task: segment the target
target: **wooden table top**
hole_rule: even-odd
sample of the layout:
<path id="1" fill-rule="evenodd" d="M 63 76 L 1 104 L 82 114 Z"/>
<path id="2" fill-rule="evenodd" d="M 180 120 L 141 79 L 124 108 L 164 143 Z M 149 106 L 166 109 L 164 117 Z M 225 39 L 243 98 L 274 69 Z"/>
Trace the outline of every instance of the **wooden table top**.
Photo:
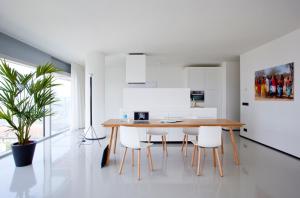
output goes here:
<path id="1" fill-rule="evenodd" d="M 239 122 L 225 119 L 184 119 L 183 118 L 181 122 L 171 123 L 160 123 L 161 119 L 152 119 L 147 123 L 134 123 L 132 119 L 128 122 L 121 119 L 110 119 L 101 124 L 104 127 L 116 127 L 123 126 L 134 127 L 149 128 L 153 127 L 162 128 L 188 128 L 204 126 L 216 126 L 238 128 L 242 127 L 244 124 Z"/>

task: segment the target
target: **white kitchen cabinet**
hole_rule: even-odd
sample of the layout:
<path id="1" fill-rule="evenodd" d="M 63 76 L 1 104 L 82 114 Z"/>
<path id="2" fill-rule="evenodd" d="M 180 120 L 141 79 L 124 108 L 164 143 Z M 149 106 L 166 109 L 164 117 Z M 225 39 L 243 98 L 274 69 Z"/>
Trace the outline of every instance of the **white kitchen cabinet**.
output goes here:
<path id="1" fill-rule="evenodd" d="M 126 58 L 126 82 L 129 83 L 145 83 L 146 81 L 146 55 L 128 55 Z"/>
<path id="2" fill-rule="evenodd" d="M 206 86 L 205 79 L 205 70 L 203 68 L 189 67 L 191 68 L 187 68 L 187 80 L 188 88 L 190 88 L 192 90 L 204 90 Z"/>
<path id="3" fill-rule="evenodd" d="M 186 67 L 186 76 L 187 88 L 190 88 L 191 90 L 204 91 L 205 98 L 202 106 L 207 107 L 212 107 L 217 108 L 218 112 L 218 117 L 222 117 L 222 104 L 223 100 L 222 91 L 223 84 L 222 71 L 223 71 L 221 67 Z"/>
<path id="4" fill-rule="evenodd" d="M 220 71 L 221 73 L 220 67 L 214 67 L 210 68 L 205 68 L 204 70 L 205 76 L 204 74 L 205 88 L 207 90 L 218 90 L 220 87 L 221 82 L 221 78 Z"/>

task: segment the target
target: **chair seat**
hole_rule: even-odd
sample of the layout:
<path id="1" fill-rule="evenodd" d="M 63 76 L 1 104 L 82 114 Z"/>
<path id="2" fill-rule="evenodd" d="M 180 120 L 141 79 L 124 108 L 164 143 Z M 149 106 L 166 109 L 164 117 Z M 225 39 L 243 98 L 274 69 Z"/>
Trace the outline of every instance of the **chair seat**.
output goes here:
<path id="1" fill-rule="evenodd" d="M 160 136 L 165 135 L 169 134 L 167 133 L 169 132 L 165 131 L 153 130 L 149 130 L 148 132 L 147 130 L 147 135 L 162 135 Z"/>
<path id="2" fill-rule="evenodd" d="M 149 147 L 153 145 L 153 143 L 141 142 L 140 143 L 140 147 L 129 147 L 127 148 L 136 149 L 144 149 Z M 121 145 L 123 147 L 127 147 L 125 145 Z"/>
<path id="3" fill-rule="evenodd" d="M 211 148 L 215 148 L 220 146 L 222 145 L 204 145 L 206 146 L 201 146 L 199 147 Z M 200 146 L 198 144 L 198 141 L 196 140 L 191 140 L 192 144 L 196 146 Z"/>
<path id="4" fill-rule="evenodd" d="M 183 133 L 187 135 L 191 135 L 196 136 L 198 135 L 198 131 L 190 130 L 184 130 Z"/>
<path id="5" fill-rule="evenodd" d="M 140 144 L 140 148 L 134 148 L 137 149 L 142 149 L 147 148 L 153 145 L 153 143 L 149 143 L 141 142 Z"/>
<path id="6" fill-rule="evenodd" d="M 192 144 L 196 146 L 198 146 L 198 141 L 196 140 L 191 140 Z"/>

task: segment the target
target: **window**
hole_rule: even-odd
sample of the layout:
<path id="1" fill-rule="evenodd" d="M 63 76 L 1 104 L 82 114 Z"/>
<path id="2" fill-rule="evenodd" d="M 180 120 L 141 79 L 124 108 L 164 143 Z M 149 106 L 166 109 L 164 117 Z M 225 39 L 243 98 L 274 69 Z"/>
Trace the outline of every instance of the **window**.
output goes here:
<path id="1" fill-rule="evenodd" d="M 56 74 L 56 83 L 61 84 L 54 89 L 54 90 L 59 101 L 51 106 L 51 111 L 55 113 L 54 115 L 48 118 L 44 118 L 42 121 L 37 121 L 32 125 L 31 130 L 31 139 L 38 140 L 43 138 L 46 136 L 50 136 L 69 129 L 70 128 L 69 124 L 70 112 L 70 77 L 62 74 Z M 13 132 L 7 131 L 8 129 L 6 121 L 0 119 L 0 154 L 11 149 L 11 144 L 17 141 L 15 134 Z M 21 73 L 27 73 L 35 71 L 35 67 L 22 64 L 17 62 L 12 61 L 5 59 L 9 66 L 15 69 Z"/>
<path id="2" fill-rule="evenodd" d="M 58 102 L 52 105 L 51 106 L 51 110 L 54 114 L 51 118 L 51 133 L 52 135 L 69 129 L 70 127 L 70 104 L 71 94 L 70 96 L 71 85 L 70 78 L 66 76 L 60 75 L 56 75 L 56 83 L 61 84 L 58 86 L 54 87 L 54 91 L 58 100 Z"/>

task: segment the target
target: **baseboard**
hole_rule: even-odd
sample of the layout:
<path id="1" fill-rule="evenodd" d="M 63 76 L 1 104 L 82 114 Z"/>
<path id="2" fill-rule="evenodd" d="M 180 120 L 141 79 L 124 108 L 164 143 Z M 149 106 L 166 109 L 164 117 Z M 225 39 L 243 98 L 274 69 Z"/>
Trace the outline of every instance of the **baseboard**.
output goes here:
<path id="1" fill-rule="evenodd" d="M 229 129 L 225 128 L 222 128 L 223 131 L 227 131 L 228 133 Z M 240 129 L 238 128 L 234 129 L 232 130 L 234 131 L 240 131 Z"/>
<path id="2" fill-rule="evenodd" d="M 286 152 L 275 148 L 267 145 L 263 143 L 257 141 L 247 137 L 241 135 L 239 136 L 243 138 L 259 144 L 266 147 L 281 153 L 289 156 L 294 158 L 298 160 L 300 160 L 300 158 L 294 155 L 290 154 Z"/>

